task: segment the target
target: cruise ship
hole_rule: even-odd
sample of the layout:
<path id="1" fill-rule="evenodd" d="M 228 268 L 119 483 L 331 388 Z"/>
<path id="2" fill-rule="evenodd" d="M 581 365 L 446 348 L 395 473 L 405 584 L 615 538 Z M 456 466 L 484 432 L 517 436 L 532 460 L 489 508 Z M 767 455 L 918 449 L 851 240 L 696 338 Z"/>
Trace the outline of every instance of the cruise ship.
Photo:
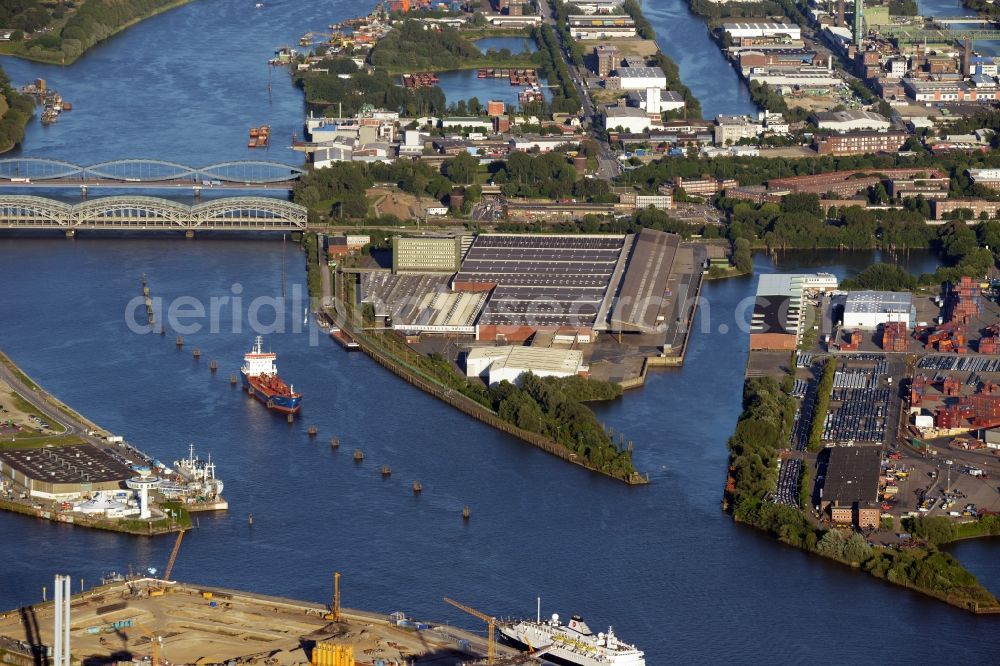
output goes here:
<path id="1" fill-rule="evenodd" d="M 300 410 L 301 394 L 295 393 L 292 386 L 287 384 L 278 376 L 275 362 L 277 354 L 263 351 L 263 340 L 262 336 L 257 336 L 252 350 L 244 355 L 244 364 L 241 369 L 244 389 L 250 394 L 266 404 L 267 408 L 286 413 L 296 413 Z"/>
<path id="2" fill-rule="evenodd" d="M 558 614 L 553 614 L 549 620 L 527 620 L 498 624 L 497 629 L 504 638 L 518 646 L 531 650 L 545 650 L 545 661 L 576 666 L 645 666 L 644 653 L 633 645 L 620 641 L 609 626 L 607 632 L 594 634 L 580 616 L 574 615 L 567 624 L 561 623 Z"/>

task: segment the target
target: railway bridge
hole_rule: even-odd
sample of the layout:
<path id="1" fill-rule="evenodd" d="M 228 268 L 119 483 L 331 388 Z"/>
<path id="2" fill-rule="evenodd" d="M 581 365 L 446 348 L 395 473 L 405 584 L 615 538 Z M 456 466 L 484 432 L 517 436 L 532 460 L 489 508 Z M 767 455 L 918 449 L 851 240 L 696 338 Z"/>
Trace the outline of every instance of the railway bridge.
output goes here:
<path id="1" fill-rule="evenodd" d="M 80 188 L 85 195 L 90 188 L 138 189 L 142 190 L 192 188 L 198 193 L 204 188 L 232 189 L 291 190 L 304 171 L 301 167 L 271 161 L 240 160 L 220 163 L 201 167 L 192 167 L 173 162 L 153 159 L 121 159 L 90 165 L 80 165 L 56 159 L 33 157 L 0 158 L 0 188 Z"/>
<path id="2" fill-rule="evenodd" d="M 221 198 L 190 205 L 162 198 L 143 196 L 108 196 L 73 204 L 53 199 L 30 195 L 0 195 L 0 230 L 60 230 L 70 237 L 80 230 L 146 231 L 180 231 L 190 235 L 197 231 L 262 231 L 285 232 L 306 230 L 308 209 L 297 204 L 275 198 L 246 196 Z"/>

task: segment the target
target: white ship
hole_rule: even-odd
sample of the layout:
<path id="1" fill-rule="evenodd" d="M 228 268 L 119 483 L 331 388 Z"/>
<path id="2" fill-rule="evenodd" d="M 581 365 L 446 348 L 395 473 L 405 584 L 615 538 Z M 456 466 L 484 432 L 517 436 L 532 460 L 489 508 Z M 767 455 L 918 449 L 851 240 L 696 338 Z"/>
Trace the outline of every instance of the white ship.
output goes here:
<path id="1" fill-rule="evenodd" d="M 174 461 L 174 468 L 186 483 L 187 489 L 211 498 L 217 498 L 221 495 L 224 488 L 224 482 L 216 477 L 215 472 L 216 467 L 209 454 L 208 461 L 204 461 L 195 455 L 193 443 L 190 447 L 188 458 Z"/>
<path id="2" fill-rule="evenodd" d="M 540 614 L 536 621 L 524 620 L 496 625 L 498 630 L 506 639 L 530 650 L 545 650 L 544 660 L 579 666 L 645 666 L 644 653 L 633 645 L 620 641 L 609 626 L 607 632 L 594 634 L 580 616 L 574 615 L 567 624 L 561 624 L 558 614 L 553 614 L 550 620 L 541 621 Z"/>

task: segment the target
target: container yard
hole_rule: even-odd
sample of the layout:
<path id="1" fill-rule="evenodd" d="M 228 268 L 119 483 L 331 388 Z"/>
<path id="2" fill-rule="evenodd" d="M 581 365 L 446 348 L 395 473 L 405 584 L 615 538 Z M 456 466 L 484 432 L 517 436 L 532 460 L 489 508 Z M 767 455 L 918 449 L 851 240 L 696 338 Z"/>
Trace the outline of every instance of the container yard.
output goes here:
<path id="1" fill-rule="evenodd" d="M 382 614 L 340 608 L 336 598 L 331 606 L 237 591 L 179 583 L 164 586 L 160 580 L 140 579 L 104 585 L 72 597 L 70 605 L 69 642 L 74 663 L 156 664 L 237 663 L 298 664 L 353 664 L 388 666 L 399 664 L 456 665 L 487 654 L 484 638 L 450 626 L 413 621 L 396 608 Z M 19 656 L 35 664 L 32 654 L 43 654 L 54 644 L 55 604 L 51 601 L 0 613 L 0 650 L 6 650 L 8 664 Z M 499 644 L 496 655 L 507 663 L 519 653 Z"/>

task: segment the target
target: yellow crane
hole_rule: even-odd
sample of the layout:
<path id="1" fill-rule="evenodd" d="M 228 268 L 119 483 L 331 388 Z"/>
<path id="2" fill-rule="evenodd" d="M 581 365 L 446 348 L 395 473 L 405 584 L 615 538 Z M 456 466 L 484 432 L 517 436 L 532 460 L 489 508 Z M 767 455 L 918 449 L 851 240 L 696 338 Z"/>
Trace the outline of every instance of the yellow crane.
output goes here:
<path id="1" fill-rule="evenodd" d="M 447 597 L 443 601 L 487 623 L 488 627 L 487 663 L 493 665 L 495 661 L 495 629 L 497 620 L 495 618 Z"/>
<path id="2" fill-rule="evenodd" d="M 149 593 L 149 597 L 162 596 L 166 589 L 165 584 L 170 578 L 181 544 L 185 530 L 181 530 L 178 534 L 170 556 L 162 579 L 162 583 L 156 587 L 151 589 Z"/>
<path id="3" fill-rule="evenodd" d="M 341 618 L 341 601 L 339 584 L 339 580 L 342 575 L 338 572 L 334 572 L 334 590 L 331 608 L 331 612 L 324 616 L 325 620 L 339 621 Z"/>
<path id="4" fill-rule="evenodd" d="M 139 629 L 142 634 L 150 639 L 152 647 L 151 666 L 159 666 L 160 662 L 159 655 L 159 649 L 162 643 L 162 637 L 141 623 L 136 622 L 134 626 Z"/>

